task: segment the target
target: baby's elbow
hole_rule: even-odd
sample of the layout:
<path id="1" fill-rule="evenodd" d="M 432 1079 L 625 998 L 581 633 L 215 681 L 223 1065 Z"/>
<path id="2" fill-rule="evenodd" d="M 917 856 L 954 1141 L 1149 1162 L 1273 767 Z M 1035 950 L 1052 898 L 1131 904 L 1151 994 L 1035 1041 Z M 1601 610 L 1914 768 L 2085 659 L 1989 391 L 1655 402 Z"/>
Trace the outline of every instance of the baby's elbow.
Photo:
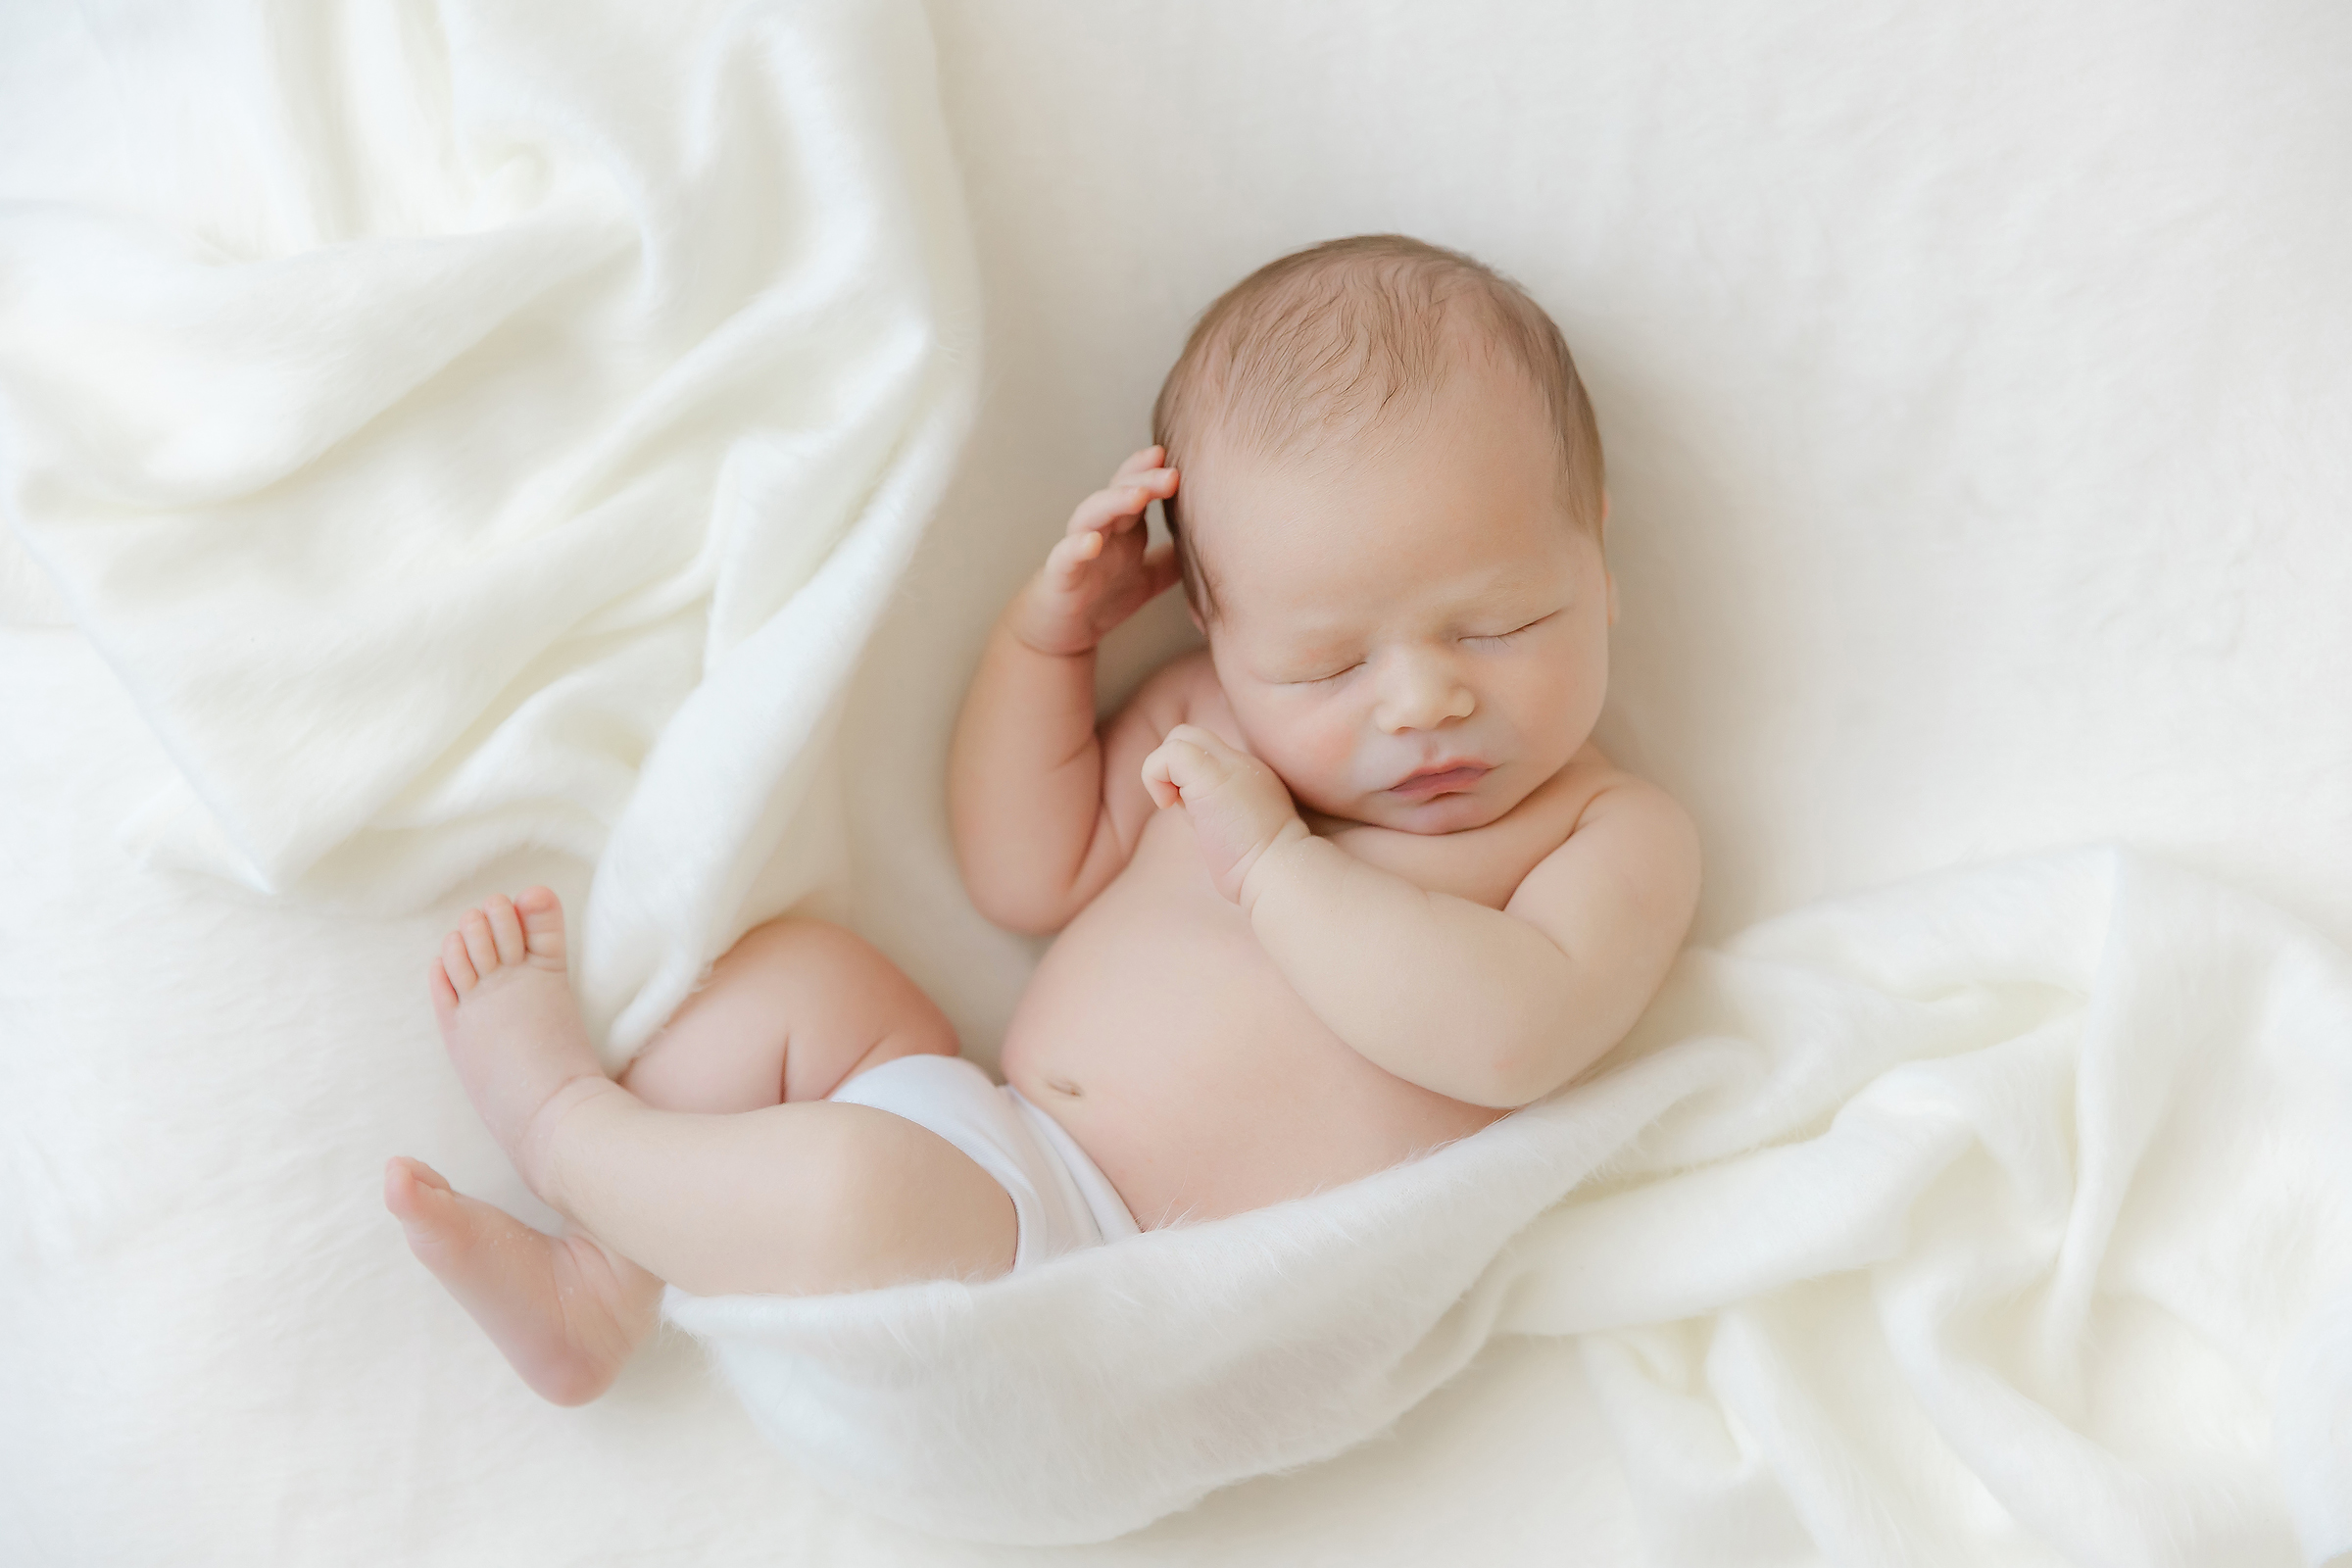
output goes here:
<path id="1" fill-rule="evenodd" d="M 1500 1109 L 1517 1109 L 1547 1097 L 1584 1075 L 1599 1060 L 1613 1042 L 1597 1042 L 1581 1037 L 1581 1032 L 1564 1033 L 1554 1024 L 1547 1027 L 1529 1027 L 1503 1033 L 1482 1056 L 1473 1094 L 1463 1097 L 1473 1103 Z"/>
<path id="2" fill-rule="evenodd" d="M 1038 889 L 996 885 L 966 876 L 965 887 L 975 908 L 993 924 L 1017 934 L 1035 937 L 1054 935 L 1069 922 L 1071 911 L 1062 906 L 1064 902 L 1043 897 Z"/>
<path id="3" fill-rule="evenodd" d="M 1497 1040 L 1487 1042 L 1467 1058 L 1453 1061 L 1444 1083 L 1431 1082 L 1429 1086 L 1463 1103 L 1498 1110 L 1514 1110 L 1540 1098 L 1547 1091 L 1538 1085 L 1538 1075 L 1532 1072 L 1518 1042 Z"/>
<path id="4" fill-rule="evenodd" d="M 1007 861 L 1003 856 L 989 854 L 978 835 L 956 831 L 953 840 L 960 882 L 974 908 L 994 925 L 1027 936 L 1051 935 L 1067 922 L 1067 913 L 1038 886 L 1035 874 L 1023 874 L 1027 868 Z"/>

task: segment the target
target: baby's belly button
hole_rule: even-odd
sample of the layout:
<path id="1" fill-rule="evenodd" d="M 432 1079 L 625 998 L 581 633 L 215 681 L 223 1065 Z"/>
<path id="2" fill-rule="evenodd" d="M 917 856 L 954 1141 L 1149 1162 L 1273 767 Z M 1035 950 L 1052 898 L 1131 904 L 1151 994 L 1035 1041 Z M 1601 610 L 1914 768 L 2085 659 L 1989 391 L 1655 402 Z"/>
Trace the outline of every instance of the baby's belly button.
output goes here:
<path id="1" fill-rule="evenodd" d="M 1040 1053 L 1048 1058 L 1042 1061 L 1033 1058 L 1006 1062 L 1008 1080 L 1017 1079 L 1021 1086 L 1073 1099 L 1082 1098 L 1082 1087 L 1063 1062 L 1052 1059 L 1059 1053 Z"/>

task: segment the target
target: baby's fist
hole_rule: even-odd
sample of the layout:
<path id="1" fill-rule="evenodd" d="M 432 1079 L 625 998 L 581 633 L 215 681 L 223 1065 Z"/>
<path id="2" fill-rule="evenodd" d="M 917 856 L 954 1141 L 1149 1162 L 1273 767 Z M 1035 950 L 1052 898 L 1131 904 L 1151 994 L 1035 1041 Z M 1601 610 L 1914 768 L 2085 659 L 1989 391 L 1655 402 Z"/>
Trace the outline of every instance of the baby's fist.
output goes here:
<path id="1" fill-rule="evenodd" d="M 1205 728 L 1187 724 L 1176 726 L 1143 763 L 1142 779 L 1157 807 L 1184 806 L 1214 885 L 1228 899 L 1242 904 L 1249 872 L 1275 844 L 1309 833 L 1281 779 L 1263 761 L 1236 750 Z"/>

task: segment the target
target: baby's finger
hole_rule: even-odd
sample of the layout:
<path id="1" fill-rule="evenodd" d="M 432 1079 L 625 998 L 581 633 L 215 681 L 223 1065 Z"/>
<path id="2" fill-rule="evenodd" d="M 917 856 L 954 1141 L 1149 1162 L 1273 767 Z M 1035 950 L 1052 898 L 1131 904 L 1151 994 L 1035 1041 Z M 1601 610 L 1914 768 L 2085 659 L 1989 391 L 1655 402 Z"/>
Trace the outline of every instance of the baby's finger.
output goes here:
<path id="1" fill-rule="evenodd" d="M 1125 459 L 1111 477 L 1114 484 L 1131 479 L 1147 470 L 1160 466 L 1165 452 L 1161 447 L 1154 445 L 1138 451 Z"/>
<path id="2" fill-rule="evenodd" d="M 1187 746 L 1206 760 L 1221 761 L 1237 757 L 1237 753 L 1212 731 L 1193 724 L 1179 724 L 1170 730 L 1163 744 Z"/>
<path id="3" fill-rule="evenodd" d="M 1146 758 L 1141 772 L 1142 781 L 1157 808 L 1163 808 L 1176 805 L 1181 799 L 1181 792 L 1171 776 L 1168 747 L 1164 744 Z"/>
<path id="4" fill-rule="evenodd" d="M 1101 556 L 1105 537 L 1098 531 L 1065 536 L 1049 554 L 1046 568 L 1047 581 L 1054 588 L 1064 591 L 1073 588 L 1085 574 L 1091 563 Z"/>
<path id="5" fill-rule="evenodd" d="M 1179 725 L 1172 729 L 1147 762 L 1147 770 L 1166 779 L 1172 791 L 1190 800 L 1200 792 L 1214 787 L 1230 774 L 1229 750 L 1209 732 L 1191 725 Z"/>
<path id="6" fill-rule="evenodd" d="M 1069 534 L 1109 529 L 1118 532 L 1141 515 L 1152 501 L 1173 492 L 1175 475 L 1171 469 L 1152 469 L 1128 483 L 1111 486 L 1087 497 L 1074 512 L 1066 530 Z"/>

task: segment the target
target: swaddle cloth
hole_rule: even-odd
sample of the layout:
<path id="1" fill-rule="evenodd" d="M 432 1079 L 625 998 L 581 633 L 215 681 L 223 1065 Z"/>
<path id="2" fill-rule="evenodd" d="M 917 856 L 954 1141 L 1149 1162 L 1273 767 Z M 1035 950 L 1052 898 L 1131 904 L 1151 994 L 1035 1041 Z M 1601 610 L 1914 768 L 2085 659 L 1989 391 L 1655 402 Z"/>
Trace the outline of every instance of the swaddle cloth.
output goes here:
<path id="1" fill-rule="evenodd" d="M 404 910 L 519 849 L 563 851 L 598 868 L 578 924 L 580 984 L 596 1035 L 624 1060 L 741 929 L 755 873 L 778 907 L 831 873 L 821 842 L 774 864 L 841 688 L 943 488 L 976 396 L 977 289 L 921 12 L 911 0 L 693 0 L 653 8 L 600 0 L 315 9 L 218 0 L 165 9 L 86 5 L 58 36 L 97 51 L 114 89 L 111 159 L 66 145 L 0 149 L 0 194 L 76 169 L 75 196 L 0 205 L 0 510 L 169 750 L 179 773 L 122 831 L 149 861 L 232 879 L 260 892 Z"/>
<path id="2" fill-rule="evenodd" d="M 1955 873 L 1799 911 L 1683 958 L 1640 1029 L 1596 1077 L 1412 1163 L 1307 1199 L 1200 1226 L 1160 1230 L 975 1287 L 948 1281 L 839 1298 L 667 1298 L 791 1462 L 865 1507 L 938 1533 L 1012 1543 L 1086 1542 L 1133 1530 L 1232 1481 L 1319 1459 L 1375 1435 L 1502 1333 L 1576 1336 L 1657 1561 L 2321 1563 L 2352 1543 L 2352 958 L 2270 907 L 2156 863 L 2101 850 Z"/>

